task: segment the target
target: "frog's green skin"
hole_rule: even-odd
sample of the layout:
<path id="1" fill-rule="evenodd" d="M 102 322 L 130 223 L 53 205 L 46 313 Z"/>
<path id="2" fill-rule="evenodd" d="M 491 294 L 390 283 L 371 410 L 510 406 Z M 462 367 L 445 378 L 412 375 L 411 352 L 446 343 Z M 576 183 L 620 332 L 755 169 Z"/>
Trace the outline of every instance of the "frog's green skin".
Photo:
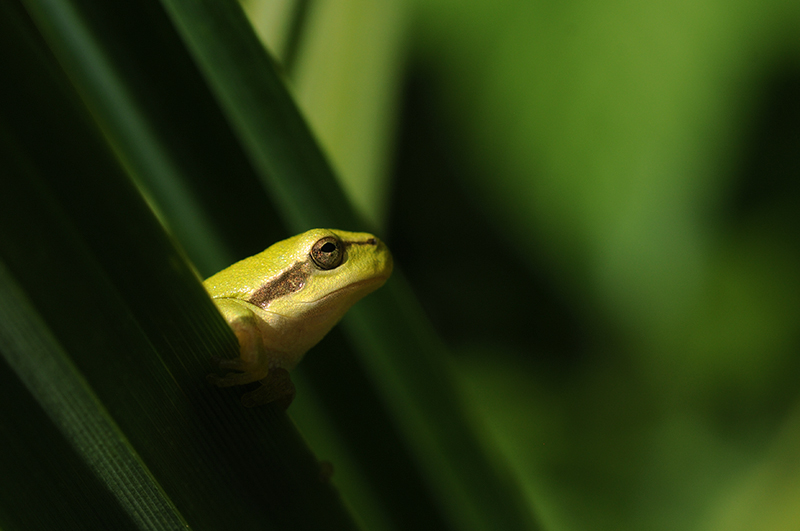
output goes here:
<path id="1" fill-rule="evenodd" d="M 276 243 L 257 255 L 247 258 L 208 278 L 203 284 L 239 340 L 240 358 L 220 361 L 220 368 L 238 371 L 222 377 L 211 375 L 210 380 L 218 386 L 231 386 L 260 381 L 266 386 L 279 386 L 284 384 L 272 382 L 276 374 L 286 375 L 317 342 L 334 326 L 355 302 L 384 284 L 392 272 L 392 257 L 385 244 L 371 234 L 349 232 L 330 229 L 315 229 Z M 280 391 L 254 398 L 256 403 L 279 399 Z"/>

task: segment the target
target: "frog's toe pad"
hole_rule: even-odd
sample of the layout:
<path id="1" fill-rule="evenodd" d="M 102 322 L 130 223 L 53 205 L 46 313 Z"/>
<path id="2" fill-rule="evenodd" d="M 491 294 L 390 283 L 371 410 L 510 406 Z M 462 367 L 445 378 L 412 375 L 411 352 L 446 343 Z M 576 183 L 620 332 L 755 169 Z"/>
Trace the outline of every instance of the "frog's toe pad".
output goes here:
<path id="1" fill-rule="evenodd" d="M 267 376 L 261 380 L 261 387 L 242 396 L 242 404 L 246 407 L 253 407 L 264 404 L 275 402 L 284 409 L 288 408 L 295 396 L 296 392 L 294 385 L 291 380 L 287 370 L 280 368 L 274 368 L 269 371 Z"/>
<path id="2" fill-rule="evenodd" d="M 263 378 L 263 373 L 251 372 L 242 372 L 240 373 L 229 373 L 224 376 L 221 376 L 213 373 L 206 376 L 206 378 L 209 383 L 219 387 L 228 387 L 248 384 L 259 380 Z"/>
<path id="3" fill-rule="evenodd" d="M 221 370 L 245 372 L 252 369 L 251 365 L 247 363 L 240 358 L 235 358 L 231 359 L 218 357 L 214 356 L 211 360 L 214 367 Z"/>

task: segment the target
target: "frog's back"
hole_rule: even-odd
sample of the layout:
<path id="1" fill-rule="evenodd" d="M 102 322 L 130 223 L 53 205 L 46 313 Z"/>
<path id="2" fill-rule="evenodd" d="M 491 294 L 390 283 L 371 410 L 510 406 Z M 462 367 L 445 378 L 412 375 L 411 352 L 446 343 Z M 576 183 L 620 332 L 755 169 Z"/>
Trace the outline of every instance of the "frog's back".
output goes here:
<path id="1" fill-rule="evenodd" d="M 231 298 L 248 299 L 254 292 L 278 277 L 303 257 L 305 251 L 298 241 L 303 234 L 276 243 L 260 253 L 244 259 L 213 275 L 204 281 L 204 286 L 212 298 Z"/>

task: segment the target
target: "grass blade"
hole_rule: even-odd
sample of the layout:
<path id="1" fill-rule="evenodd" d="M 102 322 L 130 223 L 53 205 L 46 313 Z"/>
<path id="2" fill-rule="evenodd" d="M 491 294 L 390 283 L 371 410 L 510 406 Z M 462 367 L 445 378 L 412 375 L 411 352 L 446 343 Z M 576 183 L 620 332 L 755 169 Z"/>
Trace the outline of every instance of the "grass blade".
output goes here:
<path id="1" fill-rule="evenodd" d="M 517 491 L 497 473 L 479 447 L 467 423 L 449 374 L 442 346 L 434 340 L 400 273 L 388 285 L 352 310 L 345 322 L 381 397 L 402 431 L 434 494 L 450 521 L 460 529 L 529 529 L 532 525 Z M 274 64 L 259 43 L 238 5 L 233 2 L 162 0 L 166 8 L 224 110 L 270 195 L 280 204 L 285 221 L 295 232 L 313 226 L 363 227 L 337 185 L 331 171 L 282 82 Z"/>
<path id="2" fill-rule="evenodd" d="M 4 360 L 2 377 L 20 400 L 4 403 L 1 418 L 20 424 L 20 415 L 9 408 L 26 405 L 25 416 L 35 420 L 26 438 L 54 441 L 53 448 L 66 456 L 67 470 L 79 471 L 66 498 L 76 502 L 59 504 L 67 512 L 33 521 L 20 512 L 63 494 L 65 482 L 39 483 L 38 478 L 66 473 L 60 462 L 47 454 L 30 462 L 27 475 L 11 465 L 18 455 L 0 461 L 11 473 L 2 480 L 4 490 L 11 488 L 28 493 L 25 509 L 12 505 L 13 497 L 0 499 L 0 527 L 50 530 L 57 516 L 77 519 L 57 528 L 88 528 L 98 519 L 84 521 L 100 485 L 103 499 L 117 500 L 100 520 L 114 528 L 171 529 L 183 520 L 193 529 L 356 529 L 354 521 L 329 483 L 320 482 L 320 466 L 284 412 L 271 408 L 244 410 L 233 395 L 208 386 L 203 376 L 210 371 L 209 356 L 236 353 L 236 342 L 194 274 L 127 177 L 86 110 L 22 9 L 3 3 L 0 24 L 4 75 L 14 83 L 4 83 L 0 111 L 0 159 L 5 173 L 0 185 L 0 261 L 5 265 L 3 310 L 21 317 L 0 322 Z M 66 393 L 73 402 L 62 403 L 59 393 Z M 44 344 L 27 340 L 33 332 Z M 9 477 L 23 481 L 11 487 Z M 26 399 L 22 387 L 34 391 Z"/>

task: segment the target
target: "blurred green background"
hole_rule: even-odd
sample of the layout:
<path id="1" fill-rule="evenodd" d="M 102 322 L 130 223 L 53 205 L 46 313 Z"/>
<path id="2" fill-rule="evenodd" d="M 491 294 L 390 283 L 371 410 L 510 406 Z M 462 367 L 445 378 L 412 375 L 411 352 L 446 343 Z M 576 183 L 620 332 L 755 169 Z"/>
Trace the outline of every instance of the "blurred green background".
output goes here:
<path id="1" fill-rule="evenodd" d="M 200 529 L 317 529 L 321 520 L 339 529 L 471 529 L 772 531 L 800 529 L 800 275 L 800 2 L 785 0 L 633 3 L 412 0 L 241 0 L 250 21 L 273 58 L 362 220 L 353 214 L 234 0 L 155 0 L 128 5 L 92 0 L 0 0 L 4 69 L 8 74 L 0 115 L 4 171 L 0 232 L 0 376 L 3 380 L 0 525 L 13 530 L 20 521 L 75 529 L 116 518 L 133 529 L 171 529 L 174 521 Z M 293 374 L 299 393 L 288 414 L 273 408 L 246 410 L 238 403 L 239 389 L 221 391 L 205 383 L 211 355 L 235 355 L 236 344 L 186 261 L 206 275 L 316 220 L 351 220 L 340 229 L 374 231 L 388 242 L 398 266 L 391 282 L 358 305 Z M 333 463 L 334 476 L 321 484 L 319 459 Z M 431 322 L 418 313 L 409 284 Z"/>
<path id="2" fill-rule="evenodd" d="M 453 365 L 485 448 L 516 477 L 545 528 L 555 530 L 608 529 L 796 529 L 800 527 L 800 333 L 800 3 L 788 0 L 753 1 L 649 2 L 398 1 L 320 0 L 299 3 L 251 0 L 244 5 L 269 48 L 284 62 L 293 92 L 355 203 L 386 237 L 432 321 L 453 352 Z M 279 21 L 301 19 L 301 30 Z"/>

